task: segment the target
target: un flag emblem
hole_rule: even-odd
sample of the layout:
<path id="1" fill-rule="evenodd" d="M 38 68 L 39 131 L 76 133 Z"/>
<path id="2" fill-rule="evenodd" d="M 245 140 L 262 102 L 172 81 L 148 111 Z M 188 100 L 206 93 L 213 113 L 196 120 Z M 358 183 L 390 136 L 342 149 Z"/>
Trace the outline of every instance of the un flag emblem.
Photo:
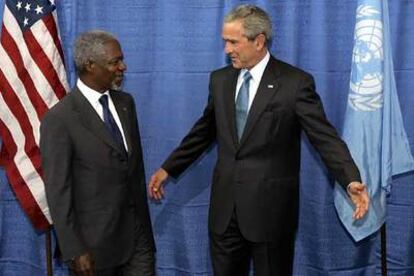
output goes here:
<path id="1" fill-rule="evenodd" d="M 360 111 L 373 111 L 382 107 L 383 103 L 383 63 L 384 59 L 383 48 L 383 27 L 381 17 L 381 13 L 374 7 L 366 5 L 360 5 L 357 10 L 357 20 L 355 28 L 353 56 L 351 74 L 350 86 L 351 92 L 349 95 L 348 103 L 354 109 Z"/>

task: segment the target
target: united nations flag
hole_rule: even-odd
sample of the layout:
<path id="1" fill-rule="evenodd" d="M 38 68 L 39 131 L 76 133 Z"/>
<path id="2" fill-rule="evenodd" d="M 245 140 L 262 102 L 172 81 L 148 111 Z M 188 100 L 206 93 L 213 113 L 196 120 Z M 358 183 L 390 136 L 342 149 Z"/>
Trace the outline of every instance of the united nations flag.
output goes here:
<path id="1" fill-rule="evenodd" d="M 390 42 L 389 27 L 388 4 L 386 0 L 360 0 L 357 7 L 353 54 L 348 102 L 345 117 L 343 137 L 348 145 L 352 155 L 360 170 L 363 181 L 367 185 L 371 200 L 368 213 L 361 221 L 352 219 L 353 205 L 346 193 L 337 183 L 335 186 L 335 205 L 342 223 L 356 242 L 377 231 L 385 221 L 386 207 L 386 196 L 390 191 L 392 176 L 414 170 L 414 160 L 411 153 L 403 123 L 396 90 Z"/>

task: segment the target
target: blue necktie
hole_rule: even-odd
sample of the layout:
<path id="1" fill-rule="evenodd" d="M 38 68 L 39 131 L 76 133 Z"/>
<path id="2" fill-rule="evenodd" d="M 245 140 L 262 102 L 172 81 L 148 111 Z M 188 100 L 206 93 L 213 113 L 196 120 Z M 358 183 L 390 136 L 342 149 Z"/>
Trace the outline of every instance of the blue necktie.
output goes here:
<path id="1" fill-rule="evenodd" d="M 116 143 L 120 145 L 122 149 L 126 152 L 121 132 L 109 109 L 108 100 L 108 96 L 106 95 L 102 95 L 99 99 L 99 101 L 103 108 L 103 114 L 104 122 L 108 130 L 109 131 L 116 142 Z"/>
<path id="2" fill-rule="evenodd" d="M 242 136 L 246 122 L 248 114 L 249 92 L 249 82 L 252 77 L 248 70 L 244 75 L 243 78 L 243 82 L 238 93 L 236 100 L 236 124 L 239 142 Z"/>

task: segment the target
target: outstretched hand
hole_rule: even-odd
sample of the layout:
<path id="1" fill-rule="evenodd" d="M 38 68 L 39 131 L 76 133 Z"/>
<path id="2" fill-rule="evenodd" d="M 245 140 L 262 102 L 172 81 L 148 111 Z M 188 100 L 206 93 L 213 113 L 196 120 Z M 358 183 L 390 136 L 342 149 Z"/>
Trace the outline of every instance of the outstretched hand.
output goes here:
<path id="1" fill-rule="evenodd" d="M 164 169 L 160 168 L 153 174 L 150 180 L 148 187 L 148 193 L 150 197 L 156 200 L 161 200 L 164 196 L 164 184 L 167 179 L 169 175 L 168 174 Z"/>
<path id="2" fill-rule="evenodd" d="M 356 219 L 360 219 L 364 217 L 368 210 L 369 204 L 369 197 L 366 186 L 365 184 L 358 182 L 351 182 L 348 186 L 347 190 L 350 197 L 352 201 L 355 205 L 355 210 L 353 214 L 353 218 Z"/>

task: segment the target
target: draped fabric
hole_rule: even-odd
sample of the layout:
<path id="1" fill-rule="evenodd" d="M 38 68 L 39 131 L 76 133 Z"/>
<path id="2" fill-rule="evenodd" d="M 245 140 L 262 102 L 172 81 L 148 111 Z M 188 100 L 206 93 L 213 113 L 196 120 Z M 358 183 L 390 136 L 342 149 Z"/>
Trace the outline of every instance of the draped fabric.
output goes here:
<path id="1" fill-rule="evenodd" d="M 350 87 L 343 129 L 343 138 L 348 146 L 356 164 L 360 170 L 362 180 L 366 183 L 370 198 L 370 207 L 364 218 L 356 223 L 352 217 L 353 209 L 353 204 L 346 192 L 337 182 L 335 186 L 334 203 L 342 222 L 355 241 L 359 241 L 379 230 L 385 221 L 386 209 L 386 194 L 391 190 L 392 176 L 412 171 L 414 170 L 414 161 L 405 131 L 400 108 L 396 87 L 390 41 L 388 7 L 388 0 L 359 0 L 356 17 Z"/>
<path id="2" fill-rule="evenodd" d="M 91 29 L 105 29 L 114 33 L 119 37 L 128 67 L 124 89 L 135 96 L 141 131 L 147 180 L 159 166 L 199 116 L 207 101 L 209 72 L 224 65 L 226 61 L 220 36 L 223 17 L 233 6 L 247 1 L 221 0 L 162 1 L 142 0 L 120 1 L 98 0 L 78 1 L 62 0 L 57 2 L 61 33 L 71 86 L 75 84 L 75 76 L 71 53 L 74 39 L 80 32 Z M 341 133 L 348 93 L 353 43 L 353 34 L 357 1 L 301 0 L 290 1 L 280 0 L 266 1 L 249 1 L 258 4 L 269 12 L 273 20 L 274 36 L 271 52 L 278 58 L 298 66 L 313 74 L 329 119 Z M 296 240 L 294 275 L 380 275 L 379 234 L 375 234 L 356 244 L 340 223 L 333 202 L 333 180 L 304 135 L 302 150 L 300 220 Z M 166 199 L 160 203 L 149 202 L 157 249 L 157 268 L 159 276 L 188 275 L 212 275 L 211 262 L 209 257 L 207 220 L 212 170 L 216 156 L 214 146 L 176 181 L 171 181 L 166 188 Z M 34 231 L 17 202 L 2 171 L 0 181 L 0 275 L 45 275 L 44 246 L 44 235 Z M 389 275 L 414 275 L 414 173 L 395 177 L 390 195 L 387 199 L 387 242 Z M 414 111 L 412 107 L 414 102 L 414 1 L 410 0 L 389 1 L 391 38 L 398 95 L 404 123 L 412 152 L 414 151 Z M 55 262 L 55 275 L 66 275 L 65 267 Z M 0 15 L 3 10 L 5 0 L 0 0 Z"/>
<path id="3" fill-rule="evenodd" d="M 9 0 L 4 7 L 4 16 L 2 22 L 0 53 L 0 102 L 0 136 L 3 140 L 0 156 L 0 162 L 4 165 L 9 181 L 21 205 L 37 230 L 47 230 L 52 222 L 46 200 L 42 175 L 39 145 L 39 130 L 40 120 L 48 109 L 67 93 L 68 87 L 64 63 L 62 46 L 58 34 L 55 5 L 51 2 L 42 0 L 23 6 L 23 2 L 19 1 Z"/>

